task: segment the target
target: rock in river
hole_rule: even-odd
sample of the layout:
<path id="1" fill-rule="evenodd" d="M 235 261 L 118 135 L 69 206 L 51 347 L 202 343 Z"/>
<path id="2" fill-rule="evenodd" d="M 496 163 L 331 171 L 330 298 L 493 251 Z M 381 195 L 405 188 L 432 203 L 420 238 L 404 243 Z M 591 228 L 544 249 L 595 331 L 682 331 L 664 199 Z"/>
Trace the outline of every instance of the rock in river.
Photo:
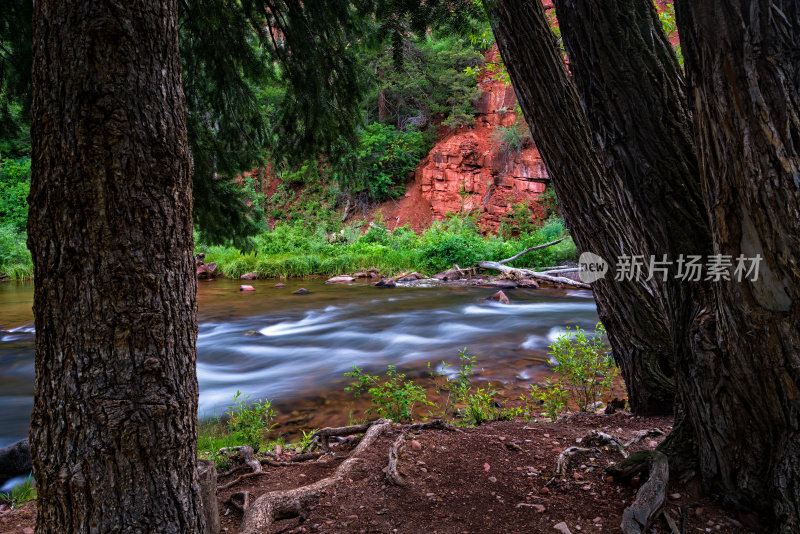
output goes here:
<path id="1" fill-rule="evenodd" d="M 355 278 L 351 276 L 335 276 L 329 279 L 325 282 L 330 284 L 337 283 L 347 283 L 351 282 L 355 280 Z"/>

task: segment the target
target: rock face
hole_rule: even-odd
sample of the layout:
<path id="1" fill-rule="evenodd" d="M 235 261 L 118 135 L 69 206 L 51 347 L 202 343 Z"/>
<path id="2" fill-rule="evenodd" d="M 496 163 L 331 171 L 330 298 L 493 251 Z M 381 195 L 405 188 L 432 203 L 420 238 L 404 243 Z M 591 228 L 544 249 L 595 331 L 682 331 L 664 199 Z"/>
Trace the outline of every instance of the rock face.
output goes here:
<path id="1" fill-rule="evenodd" d="M 503 217 L 511 210 L 514 203 L 537 200 L 544 191 L 549 179 L 542 159 L 536 147 L 529 141 L 518 151 L 503 150 L 502 145 L 496 138 L 497 128 L 513 125 L 516 118 L 514 111 L 517 102 L 513 89 L 485 73 L 480 83 L 483 93 L 475 103 L 476 118 L 474 126 L 460 128 L 438 142 L 416 170 L 413 184 L 409 184 L 407 195 L 392 206 L 389 202 L 381 207 L 386 221 L 392 227 L 408 223 L 413 227 L 424 225 L 420 211 L 429 211 L 430 220 L 442 220 L 447 213 L 480 212 L 479 225 L 486 230 L 497 230 Z M 499 58 L 498 50 L 494 47 L 485 53 L 487 62 L 496 62 Z M 531 202 L 536 217 L 543 217 L 544 209 L 536 202 Z"/>

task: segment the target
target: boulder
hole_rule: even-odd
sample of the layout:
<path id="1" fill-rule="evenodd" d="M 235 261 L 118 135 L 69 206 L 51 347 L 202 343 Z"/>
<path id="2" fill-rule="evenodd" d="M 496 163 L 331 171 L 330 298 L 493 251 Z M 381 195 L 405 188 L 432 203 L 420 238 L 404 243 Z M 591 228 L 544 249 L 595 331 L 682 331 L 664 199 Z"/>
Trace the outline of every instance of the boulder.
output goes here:
<path id="1" fill-rule="evenodd" d="M 333 284 L 340 283 L 349 283 L 355 280 L 355 278 L 351 276 L 335 276 L 331 278 L 330 278 L 325 282 L 328 283 Z"/>
<path id="2" fill-rule="evenodd" d="M 413 272 L 398 278 L 398 281 L 403 282 L 407 282 L 412 281 L 419 280 L 423 278 L 420 274 L 416 272 Z"/>
<path id="3" fill-rule="evenodd" d="M 532 278 L 527 278 L 529 279 L 524 279 L 517 282 L 518 286 L 518 287 L 525 288 L 539 288 L 539 284 L 536 280 Z"/>
<path id="4" fill-rule="evenodd" d="M 499 290 L 487 299 L 488 300 L 499 302 L 503 304 L 509 304 L 510 302 L 508 298 L 502 290 Z"/>
<path id="5" fill-rule="evenodd" d="M 24 439 L 4 448 L 0 449 L 0 483 L 6 480 L 26 473 L 32 469 L 31 454 L 28 440 Z"/>
<path id="6" fill-rule="evenodd" d="M 433 278 L 442 280 L 447 281 L 458 280 L 464 278 L 463 272 L 453 268 L 436 274 Z"/>
<path id="7" fill-rule="evenodd" d="M 249 272 L 251 273 L 247 273 L 240 276 L 240 280 L 253 280 L 258 278 L 258 273 L 256 272 Z"/>
<path id="8" fill-rule="evenodd" d="M 495 287 L 502 289 L 514 289 L 519 285 L 514 280 L 506 279 L 497 279 L 487 284 L 488 286 Z"/>
<path id="9" fill-rule="evenodd" d="M 255 291 L 255 289 L 253 286 L 247 285 L 240 285 L 240 291 Z"/>
<path id="10" fill-rule="evenodd" d="M 296 294 L 303 295 L 308 294 L 311 292 L 305 288 L 301 288 L 294 292 L 294 294 Z"/>
<path id="11" fill-rule="evenodd" d="M 392 278 L 384 278 L 375 284 L 374 283 L 375 287 L 384 288 L 392 288 L 396 287 L 396 281 Z"/>
<path id="12" fill-rule="evenodd" d="M 211 262 L 213 263 L 208 263 L 204 265 L 205 269 L 205 271 L 208 277 L 212 277 L 217 270 L 218 266 L 219 265 L 215 262 Z"/>

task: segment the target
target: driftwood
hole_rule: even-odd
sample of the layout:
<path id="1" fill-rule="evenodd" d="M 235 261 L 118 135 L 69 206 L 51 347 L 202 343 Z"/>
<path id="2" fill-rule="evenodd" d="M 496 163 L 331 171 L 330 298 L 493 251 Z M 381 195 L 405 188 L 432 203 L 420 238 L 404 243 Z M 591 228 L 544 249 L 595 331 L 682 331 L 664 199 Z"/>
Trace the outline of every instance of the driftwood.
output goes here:
<path id="1" fill-rule="evenodd" d="M 484 269 L 496 270 L 516 278 L 532 278 L 553 283 L 584 289 L 591 289 L 591 285 L 584 282 L 573 280 L 569 278 L 552 275 L 542 272 L 538 272 L 526 269 L 516 268 L 509 267 L 498 262 L 488 261 L 480 261 L 477 266 Z"/>
<path id="2" fill-rule="evenodd" d="M 314 483 L 291 490 L 273 491 L 260 496 L 255 501 L 244 508 L 244 514 L 241 531 L 244 534 L 255 534 L 267 530 L 275 521 L 295 517 L 302 516 L 311 504 L 316 501 L 322 492 L 341 482 L 359 461 L 362 453 L 372 445 L 382 433 L 389 429 L 392 424 L 390 420 L 380 419 L 369 424 L 365 434 L 359 444 L 348 458 L 338 466 L 332 475 Z"/>
<path id="3" fill-rule="evenodd" d="M 509 258 L 500 261 L 497 263 L 503 264 L 508 263 L 532 251 L 533 251 L 549 247 L 559 243 L 564 240 L 566 236 L 554 241 L 540 245 L 529 248 Z"/>

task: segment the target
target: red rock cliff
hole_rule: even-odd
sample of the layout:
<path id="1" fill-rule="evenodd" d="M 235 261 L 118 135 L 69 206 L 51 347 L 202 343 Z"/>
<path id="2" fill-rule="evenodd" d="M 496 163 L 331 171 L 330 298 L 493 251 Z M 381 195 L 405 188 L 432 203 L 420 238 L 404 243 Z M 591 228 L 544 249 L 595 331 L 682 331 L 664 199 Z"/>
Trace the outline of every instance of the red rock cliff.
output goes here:
<path id="1" fill-rule="evenodd" d="M 499 126 L 511 126 L 516 120 L 514 109 L 517 102 L 512 88 L 484 73 L 481 77 L 480 85 L 483 92 L 475 104 L 476 118 L 473 126 L 459 128 L 440 139 L 417 168 L 412 183 L 408 183 L 406 197 L 385 203 L 380 208 L 390 228 L 408 223 L 417 230 L 427 227 L 432 220 L 441 220 L 449 213 L 476 212 L 480 214 L 479 223 L 486 231 L 494 231 L 499 227 L 501 219 L 511 208 L 512 204 L 525 201 L 533 201 L 534 213 L 542 213 L 536 202 L 549 180 L 541 157 L 532 142 L 527 142 L 518 153 L 507 154 L 500 149 L 500 143 L 493 135 Z M 498 60 L 498 53 L 495 47 L 486 53 L 487 64 Z"/>

